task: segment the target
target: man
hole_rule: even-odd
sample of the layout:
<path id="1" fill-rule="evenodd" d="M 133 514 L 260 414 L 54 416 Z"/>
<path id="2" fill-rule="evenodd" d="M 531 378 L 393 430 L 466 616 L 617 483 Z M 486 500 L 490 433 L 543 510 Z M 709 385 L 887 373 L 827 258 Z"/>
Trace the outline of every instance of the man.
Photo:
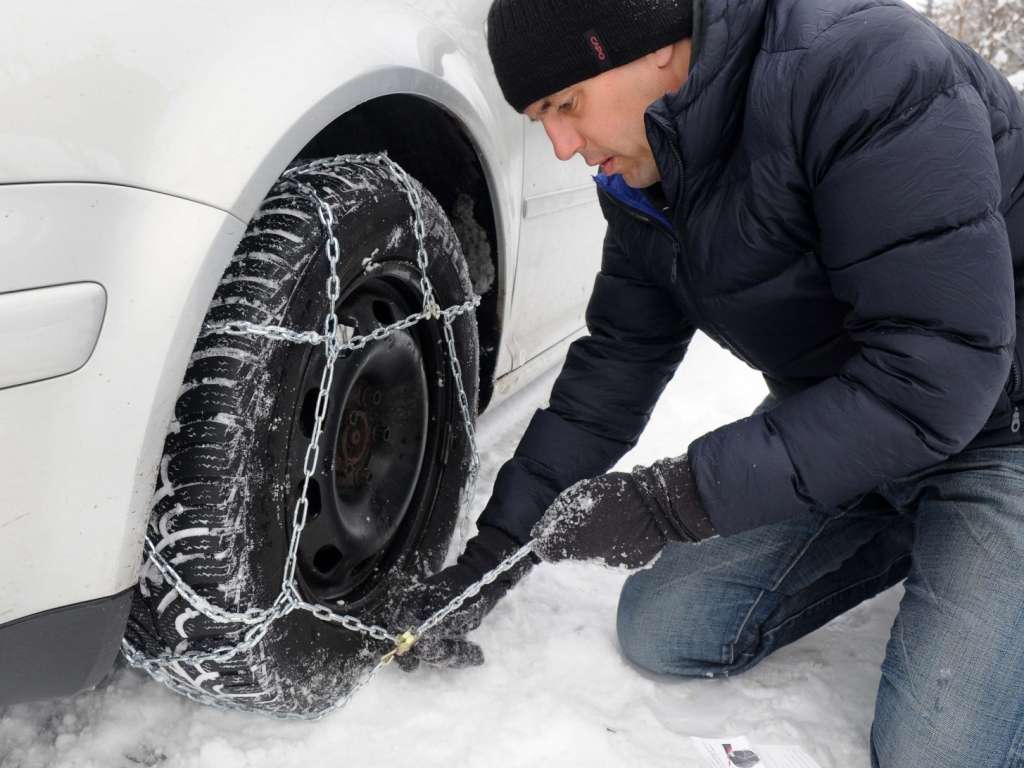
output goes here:
<path id="1" fill-rule="evenodd" d="M 1024 287 L 1024 106 L 1004 78 L 974 52 L 949 38 L 919 14 L 894 0 L 696 0 L 501 0 L 494 1 L 488 21 L 489 45 L 498 80 L 510 105 L 543 125 L 560 160 L 579 155 L 596 167 L 600 202 L 608 224 L 602 264 L 587 312 L 588 335 L 573 343 L 546 409 L 537 412 L 514 456 L 501 470 L 475 536 L 458 563 L 408 593 L 398 615 L 407 620 L 436 610 L 529 539 L 543 559 L 597 559 L 633 570 L 619 598 L 618 631 L 624 655 L 650 671 L 704 678 L 734 674 L 906 577 L 906 588 L 882 670 L 871 737 L 873 766 L 1024 766 L 1024 462 L 1019 403 L 1024 397 L 1017 298 Z M 764 374 L 771 395 L 752 416 L 703 435 L 681 455 L 626 473 L 603 474 L 632 446 L 698 328 Z M 463 637 L 531 564 L 525 561 L 418 645 L 402 664 L 480 664 L 483 654 Z"/>

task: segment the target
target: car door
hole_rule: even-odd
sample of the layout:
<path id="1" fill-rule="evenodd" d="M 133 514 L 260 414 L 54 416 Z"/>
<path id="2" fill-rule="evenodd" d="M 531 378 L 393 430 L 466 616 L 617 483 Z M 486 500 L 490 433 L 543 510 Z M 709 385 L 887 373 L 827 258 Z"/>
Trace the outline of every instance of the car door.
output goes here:
<path id="1" fill-rule="evenodd" d="M 567 162 L 558 162 L 542 125 L 524 119 L 524 170 L 522 220 L 512 303 L 509 344 L 514 366 L 519 366 L 584 327 L 584 312 L 601 258 L 601 247 L 606 226 L 598 204 L 592 169 L 578 156 Z"/>

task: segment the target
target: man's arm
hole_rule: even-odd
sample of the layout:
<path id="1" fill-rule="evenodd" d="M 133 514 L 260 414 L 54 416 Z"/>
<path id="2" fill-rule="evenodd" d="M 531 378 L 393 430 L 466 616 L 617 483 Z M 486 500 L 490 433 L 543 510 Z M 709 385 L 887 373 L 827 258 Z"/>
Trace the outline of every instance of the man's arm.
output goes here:
<path id="1" fill-rule="evenodd" d="M 531 528 L 559 493 L 580 479 L 604 473 L 636 443 L 658 398 L 683 357 L 695 330 L 664 288 L 650 278 L 634 258 L 625 253 L 609 227 L 605 238 L 602 262 L 585 315 L 589 334 L 573 342 L 552 391 L 549 408 L 537 411 L 512 458 L 499 471 L 491 498 L 477 524 L 498 527 L 520 542 L 528 541 Z"/>
<path id="2" fill-rule="evenodd" d="M 421 582 L 406 586 L 386 608 L 391 627 L 414 627 L 443 607 L 531 538 L 531 528 L 560 492 L 582 478 L 603 473 L 634 444 L 647 421 L 655 402 L 683 356 L 694 331 L 663 289 L 642 274 L 609 232 L 606 236 L 602 264 L 586 313 L 589 335 L 573 342 L 553 392 L 549 409 L 537 411 L 514 455 L 499 471 L 492 496 L 478 522 L 479 532 L 471 538 L 455 564 Z M 462 666 L 483 664 L 483 650 L 465 637 L 537 560 L 533 553 L 447 617 L 429 637 L 418 641 L 412 652 L 398 659 L 402 669 L 414 670 L 422 660 L 434 666 Z"/>
<path id="3" fill-rule="evenodd" d="M 882 6 L 852 14 L 821 34 L 805 53 L 793 87 L 793 140 L 809 185 L 820 230 L 822 259 L 836 296 L 850 307 L 845 326 L 859 348 L 837 375 L 781 403 L 772 411 L 723 427 L 695 441 L 688 449 L 700 495 L 716 529 L 724 536 L 808 511 L 823 511 L 850 503 L 882 482 L 937 463 L 961 450 L 983 427 L 1006 382 L 1015 332 L 1013 274 L 1005 223 L 999 212 L 1001 186 L 987 108 L 970 83 L 957 81 L 952 57 L 933 27 L 906 8 Z"/>

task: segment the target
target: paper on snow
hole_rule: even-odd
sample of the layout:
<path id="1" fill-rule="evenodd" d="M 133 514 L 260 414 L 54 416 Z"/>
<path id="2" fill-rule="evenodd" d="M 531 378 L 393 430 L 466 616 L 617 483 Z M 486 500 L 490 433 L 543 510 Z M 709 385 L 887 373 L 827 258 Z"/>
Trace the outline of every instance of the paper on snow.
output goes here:
<path id="1" fill-rule="evenodd" d="M 821 768 L 802 748 L 786 745 L 776 745 L 752 746 L 747 738 L 743 736 L 710 738 L 690 737 L 706 768 Z"/>

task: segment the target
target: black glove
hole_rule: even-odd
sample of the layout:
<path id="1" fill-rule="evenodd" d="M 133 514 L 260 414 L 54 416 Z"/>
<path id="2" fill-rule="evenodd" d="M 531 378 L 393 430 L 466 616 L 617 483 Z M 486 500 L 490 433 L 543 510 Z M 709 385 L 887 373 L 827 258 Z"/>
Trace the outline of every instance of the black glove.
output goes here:
<path id="1" fill-rule="evenodd" d="M 531 531 L 534 540 L 533 551 L 543 560 L 554 562 L 566 559 L 583 560 L 597 559 L 616 567 L 639 568 L 650 562 L 669 541 L 695 542 L 717 535 L 700 501 L 687 457 L 683 456 L 661 460 L 649 467 L 637 466 L 629 473 L 610 473 L 580 481 L 559 495 Z"/>
<path id="2" fill-rule="evenodd" d="M 501 529 L 485 525 L 480 527 L 478 534 L 468 541 L 464 551 L 455 564 L 420 582 L 415 583 L 402 592 L 391 615 L 390 626 L 393 633 L 398 634 L 417 627 L 518 549 L 520 545 Z M 501 575 L 492 583 L 484 586 L 478 595 L 467 601 L 419 639 L 409 652 L 394 659 L 406 671 L 415 670 L 421 661 L 432 665 L 451 668 L 481 665 L 484 660 L 482 649 L 476 644 L 465 639 L 466 634 L 479 626 L 483 618 L 517 581 L 539 560 L 531 554 Z"/>

